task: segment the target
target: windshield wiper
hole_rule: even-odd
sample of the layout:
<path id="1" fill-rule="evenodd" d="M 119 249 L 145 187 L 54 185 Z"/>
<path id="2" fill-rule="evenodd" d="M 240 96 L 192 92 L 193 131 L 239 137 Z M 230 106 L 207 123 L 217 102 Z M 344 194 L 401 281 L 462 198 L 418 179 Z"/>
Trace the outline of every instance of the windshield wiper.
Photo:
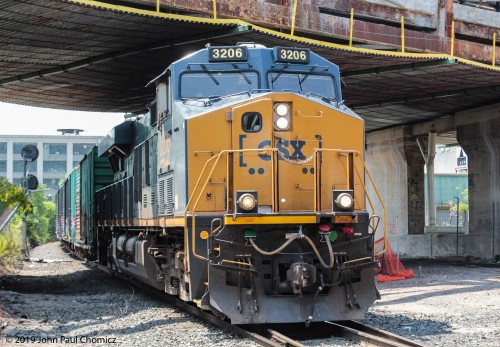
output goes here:
<path id="1" fill-rule="evenodd" d="M 299 85 L 301 88 L 302 91 L 302 83 L 311 75 L 309 74 L 305 74 L 303 78 L 301 79 L 299 79 Z M 315 65 L 310 68 L 309 73 L 313 72 L 318 66 L 319 65 Z"/>
<path id="2" fill-rule="evenodd" d="M 289 65 L 290 64 L 285 64 L 283 68 L 279 71 L 278 71 L 276 76 L 271 80 L 272 84 L 274 84 L 274 83 L 288 67 Z M 274 89 L 274 86 L 273 87 Z"/>
<path id="3" fill-rule="evenodd" d="M 200 64 L 200 65 L 204 71 L 205 72 L 206 72 L 216 85 L 217 85 L 221 84 L 219 82 L 213 75 L 210 71 L 211 70 L 208 70 L 204 64 Z"/>
<path id="4" fill-rule="evenodd" d="M 241 69 L 242 68 L 240 68 L 234 63 L 232 63 L 232 65 L 235 69 L 236 70 L 242 75 L 246 82 L 250 85 L 252 84 L 251 80 L 245 75 Z"/>

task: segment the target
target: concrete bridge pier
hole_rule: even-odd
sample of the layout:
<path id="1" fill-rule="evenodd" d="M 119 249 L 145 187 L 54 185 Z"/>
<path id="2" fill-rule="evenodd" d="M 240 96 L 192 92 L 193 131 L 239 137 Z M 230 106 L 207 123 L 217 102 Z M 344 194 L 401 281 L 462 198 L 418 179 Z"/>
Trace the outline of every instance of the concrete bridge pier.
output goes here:
<path id="1" fill-rule="evenodd" d="M 458 113 L 453 117 L 445 118 L 415 127 L 405 126 L 368 133 L 366 140 L 366 159 L 375 181 L 387 207 L 387 227 L 389 243 L 398 254 L 414 257 L 452 256 L 458 254 L 462 256 L 471 255 L 490 259 L 500 254 L 500 106 L 470 110 Z M 469 206 L 469 227 L 460 231 L 458 246 L 456 233 L 442 230 L 438 227 L 430 228 L 425 226 L 424 173 L 425 161 L 417 143 L 417 137 L 425 136 L 435 126 L 438 131 L 447 131 L 456 130 L 458 141 L 468 156 Z M 380 229 L 376 238 L 383 237 Z"/>
<path id="2" fill-rule="evenodd" d="M 411 136 L 410 127 L 403 126 L 370 133 L 367 134 L 366 143 L 366 161 L 387 207 L 387 226 L 388 240 L 395 251 L 400 254 L 409 254 L 421 256 L 430 256 L 430 248 L 424 245 L 425 213 L 424 188 L 424 168 L 425 162 L 415 138 Z M 382 237 L 382 231 L 379 227 L 376 238 Z M 378 205 L 375 210 L 380 210 Z"/>
<path id="3" fill-rule="evenodd" d="M 457 140 L 468 156 L 469 213 L 469 227 L 470 233 L 467 241 L 464 245 L 464 253 L 489 258 L 493 258 L 500 253 L 500 120 L 499 109 L 488 109 L 463 112 L 457 116 L 466 119 L 479 119 L 490 118 L 492 113 L 497 114 L 496 118 L 457 126 Z"/>

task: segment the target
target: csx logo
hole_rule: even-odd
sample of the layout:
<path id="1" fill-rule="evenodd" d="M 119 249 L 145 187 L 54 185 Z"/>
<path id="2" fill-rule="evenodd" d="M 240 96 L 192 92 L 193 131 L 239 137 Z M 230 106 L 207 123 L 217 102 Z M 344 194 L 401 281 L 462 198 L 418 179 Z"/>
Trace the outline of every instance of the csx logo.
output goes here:
<path id="1" fill-rule="evenodd" d="M 283 140 L 276 143 L 276 147 L 281 154 L 279 158 L 281 160 L 289 159 L 292 160 L 305 160 L 306 158 L 303 152 L 303 149 L 306 144 L 306 141 L 300 140 Z M 268 148 L 272 146 L 271 140 L 263 140 L 258 144 L 257 148 L 260 149 Z M 245 149 L 245 140 L 248 136 L 243 134 L 239 136 L 239 149 Z M 244 153 L 240 153 L 239 167 L 246 167 L 247 165 L 244 159 Z M 259 153 L 258 155 L 261 160 L 267 161 L 271 160 L 271 156 L 267 154 Z"/>

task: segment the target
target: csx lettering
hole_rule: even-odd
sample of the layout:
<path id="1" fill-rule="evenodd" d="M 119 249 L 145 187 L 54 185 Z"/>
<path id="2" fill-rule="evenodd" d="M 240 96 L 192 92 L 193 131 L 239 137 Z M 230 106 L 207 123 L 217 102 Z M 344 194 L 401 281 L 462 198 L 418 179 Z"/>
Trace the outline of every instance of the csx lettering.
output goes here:
<path id="1" fill-rule="evenodd" d="M 304 145 L 305 145 L 305 141 L 290 141 L 290 145 L 293 147 L 294 151 L 290 157 L 289 158 L 293 160 L 303 160 L 306 158 L 302 152 L 301 150 Z"/>
<path id="2" fill-rule="evenodd" d="M 283 140 L 276 143 L 276 147 L 280 153 L 279 159 L 282 160 L 288 159 L 293 160 L 304 160 L 307 158 L 302 151 L 307 142 L 300 140 Z M 260 149 L 270 148 L 272 145 L 271 140 L 263 140 L 258 144 L 257 148 Z M 247 136 L 245 135 L 239 135 L 239 145 L 240 149 L 244 149 L 246 147 L 244 143 Z M 271 155 L 264 153 L 258 153 L 258 157 L 262 160 L 267 161 L 271 161 Z M 239 162 L 239 167 L 246 167 L 247 165 L 244 159 L 244 153 L 240 153 Z"/>

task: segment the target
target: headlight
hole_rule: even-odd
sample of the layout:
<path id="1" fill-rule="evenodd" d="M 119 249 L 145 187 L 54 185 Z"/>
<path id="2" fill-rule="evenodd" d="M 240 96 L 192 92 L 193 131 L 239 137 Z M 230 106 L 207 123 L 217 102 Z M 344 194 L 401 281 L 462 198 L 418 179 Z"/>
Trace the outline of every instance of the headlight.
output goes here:
<path id="1" fill-rule="evenodd" d="M 283 117 L 279 117 L 276 121 L 276 127 L 280 130 L 284 130 L 288 128 L 289 122 L 287 118 Z"/>
<path id="2" fill-rule="evenodd" d="M 277 103 L 275 104 L 274 105 L 274 114 L 273 118 L 274 122 L 274 126 L 275 130 L 280 131 L 290 130 L 290 122 L 291 104 L 287 103 Z"/>
<path id="3" fill-rule="evenodd" d="M 281 103 L 282 104 L 277 104 L 275 109 L 278 116 L 283 117 L 289 114 L 289 107 L 287 104 Z"/>
<path id="4" fill-rule="evenodd" d="M 253 195 L 249 194 L 250 193 L 246 193 L 242 195 L 241 195 L 237 202 L 238 206 L 242 209 L 248 211 L 253 210 L 255 207 L 257 202 Z"/>
<path id="5" fill-rule="evenodd" d="M 350 209 L 353 205 L 353 201 L 354 203 L 353 197 L 348 193 L 343 193 L 339 194 L 335 201 L 335 203 L 339 208 L 344 209 Z"/>

